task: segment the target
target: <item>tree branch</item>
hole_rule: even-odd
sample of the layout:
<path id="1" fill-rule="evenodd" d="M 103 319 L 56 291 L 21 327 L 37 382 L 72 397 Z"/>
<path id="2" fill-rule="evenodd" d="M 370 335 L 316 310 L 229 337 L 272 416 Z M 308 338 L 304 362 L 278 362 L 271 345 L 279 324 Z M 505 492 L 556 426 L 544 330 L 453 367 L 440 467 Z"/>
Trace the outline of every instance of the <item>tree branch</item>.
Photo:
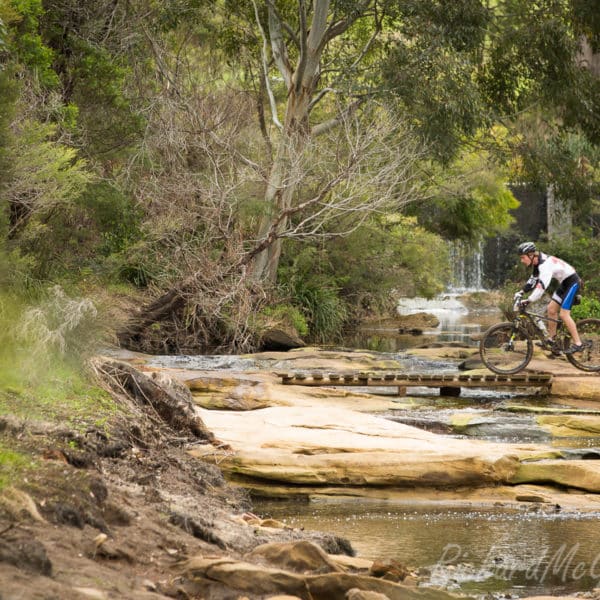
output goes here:
<path id="1" fill-rule="evenodd" d="M 269 99 L 269 103 L 274 124 L 280 129 L 284 127 L 279 119 L 277 112 L 277 105 L 269 81 L 268 74 L 267 51 L 267 37 L 260 21 L 258 10 L 255 0 L 252 0 L 255 12 L 255 17 L 263 42 L 261 50 L 261 63 L 264 75 L 264 83 L 266 92 Z"/>

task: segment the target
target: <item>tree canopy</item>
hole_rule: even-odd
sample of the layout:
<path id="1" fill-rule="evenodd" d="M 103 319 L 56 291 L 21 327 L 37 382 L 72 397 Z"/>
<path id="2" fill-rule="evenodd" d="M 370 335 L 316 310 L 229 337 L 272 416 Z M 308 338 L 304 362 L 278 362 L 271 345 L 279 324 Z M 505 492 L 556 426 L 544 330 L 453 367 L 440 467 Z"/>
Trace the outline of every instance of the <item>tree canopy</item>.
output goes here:
<path id="1" fill-rule="evenodd" d="M 444 284 L 442 271 L 426 282 L 418 269 L 428 252 L 408 240 L 479 239 L 509 227 L 515 202 L 506 185 L 514 181 L 549 188 L 572 205 L 583 235 L 594 236 L 598 197 L 599 77 L 589 58 L 598 47 L 600 25 L 594 0 L 263 0 L 135 0 L 125 3 L 114 0 L 0 0 L 0 192 L 3 251 L 21 262 L 27 281 L 88 280 L 127 282 L 146 291 L 158 323 L 153 340 L 175 349 L 194 345 L 248 347 L 258 326 L 254 314 L 270 303 L 287 303 L 303 311 L 303 291 L 316 285 L 295 260 L 306 253 L 321 270 L 320 286 L 329 290 L 348 319 L 358 305 L 374 307 L 391 290 L 432 294 Z M 351 256 L 366 256 L 384 240 L 390 244 L 382 266 L 366 274 Z"/>

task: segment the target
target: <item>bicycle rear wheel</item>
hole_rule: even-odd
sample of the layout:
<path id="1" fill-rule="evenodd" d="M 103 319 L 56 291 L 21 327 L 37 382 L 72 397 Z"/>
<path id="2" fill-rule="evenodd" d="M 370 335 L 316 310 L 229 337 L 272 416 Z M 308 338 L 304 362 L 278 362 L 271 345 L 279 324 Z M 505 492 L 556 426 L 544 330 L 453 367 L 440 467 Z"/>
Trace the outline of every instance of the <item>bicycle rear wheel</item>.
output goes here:
<path id="1" fill-rule="evenodd" d="M 567 360 L 576 367 L 584 371 L 589 371 L 593 372 L 600 371 L 600 319 L 591 318 L 582 320 L 576 323 L 577 327 L 584 349 L 583 351 L 571 354 L 566 354 Z"/>
<path id="2" fill-rule="evenodd" d="M 532 358 L 533 352 L 533 344 L 531 339 L 524 331 L 507 322 L 492 326 L 485 332 L 480 342 L 480 357 L 487 368 L 498 374 L 514 374 L 525 368 Z"/>

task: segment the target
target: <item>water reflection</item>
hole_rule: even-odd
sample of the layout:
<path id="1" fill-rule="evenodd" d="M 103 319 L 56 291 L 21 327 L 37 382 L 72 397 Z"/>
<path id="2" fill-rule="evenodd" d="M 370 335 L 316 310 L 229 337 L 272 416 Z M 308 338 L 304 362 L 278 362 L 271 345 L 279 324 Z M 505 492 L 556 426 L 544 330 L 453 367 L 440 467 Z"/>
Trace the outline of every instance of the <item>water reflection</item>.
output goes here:
<path id="1" fill-rule="evenodd" d="M 517 597 L 544 594 L 564 594 L 594 589 L 600 584 L 600 515 L 567 512 L 554 505 L 543 508 L 536 505 L 520 510 L 476 510 L 423 507 L 417 508 L 382 502 L 362 501 L 325 501 L 306 504 L 263 502 L 255 507 L 262 515 L 280 519 L 293 527 L 329 531 L 350 539 L 358 555 L 370 559 L 396 559 L 419 572 L 429 584 L 467 593 L 480 595 L 499 592 Z"/>

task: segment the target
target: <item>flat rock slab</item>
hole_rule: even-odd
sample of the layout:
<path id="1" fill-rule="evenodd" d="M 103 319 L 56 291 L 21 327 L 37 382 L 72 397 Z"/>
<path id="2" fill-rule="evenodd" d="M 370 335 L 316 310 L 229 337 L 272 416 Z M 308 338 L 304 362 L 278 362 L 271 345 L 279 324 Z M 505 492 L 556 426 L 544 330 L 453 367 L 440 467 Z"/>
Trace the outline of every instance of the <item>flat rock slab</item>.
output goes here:
<path id="1" fill-rule="evenodd" d="M 451 487 L 508 482 L 518 470 L 520 458 L 548 457 L 541 448 L 526 444 L 499 444 L 482 441 L 447 438 L 387 419 L 330 406 L 308 407 L 273 407 L 249 412 L 211 411 L 200 409 L 201 417 L 217 438 L 229 446 L 226 450 L 218 451 L 213 448 L 201 447 L 192 451 L 195 456 L 218 464 L 220 468 L 232 475 L 293 484 L 324 485 L 410 486 L 440 486 Z"/>

